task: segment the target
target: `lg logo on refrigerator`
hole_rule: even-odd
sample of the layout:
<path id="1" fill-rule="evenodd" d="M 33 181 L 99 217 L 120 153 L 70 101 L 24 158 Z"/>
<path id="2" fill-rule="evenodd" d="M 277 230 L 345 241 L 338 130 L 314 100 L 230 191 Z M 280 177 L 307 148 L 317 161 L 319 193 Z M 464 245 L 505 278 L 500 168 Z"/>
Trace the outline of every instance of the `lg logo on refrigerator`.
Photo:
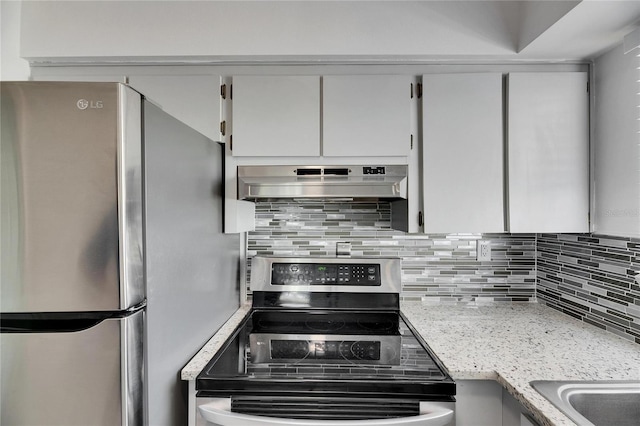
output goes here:
<path id="1" fill-rule="evenodd" d="M 85 99 L 79 99 L 76 104 L 78 109 L 82 110 L 91 109 L 102 109 L 103 107 L 103 101 L 89 101 Z"/>

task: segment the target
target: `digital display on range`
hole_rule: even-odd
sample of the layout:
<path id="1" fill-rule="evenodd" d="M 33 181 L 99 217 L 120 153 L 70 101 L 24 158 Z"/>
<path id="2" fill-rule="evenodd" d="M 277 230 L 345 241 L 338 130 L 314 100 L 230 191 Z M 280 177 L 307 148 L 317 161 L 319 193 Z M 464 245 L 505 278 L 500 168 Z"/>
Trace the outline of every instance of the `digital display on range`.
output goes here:
<path id="1" fill-rule="evenodd" d="M 380 268 L 380 264 L 329 264 L 307 263 L 274 263 L 272 269 L 271 284 L 278 285 L 346 285 L 381 286 Z"/>

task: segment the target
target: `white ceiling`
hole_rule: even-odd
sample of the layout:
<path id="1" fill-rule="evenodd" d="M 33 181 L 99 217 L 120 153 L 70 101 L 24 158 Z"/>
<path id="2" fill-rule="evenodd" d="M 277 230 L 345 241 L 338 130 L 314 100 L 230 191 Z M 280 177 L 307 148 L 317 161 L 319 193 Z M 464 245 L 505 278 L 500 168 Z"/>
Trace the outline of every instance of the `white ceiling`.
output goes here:
<path id="1" fill-rule="evenodd" d="M 30 1 L 22 3 L 21 56 L 36 62 L 110 62 L 133 61 L 157 62 L 186 61 L 320 61 L 324 59 L 343 61 L 432 61 L 453 60 L 577 61 L 594 58 L 622 42 L 624 36 L 640 26 L 640 0 L 617 1 L 613 0 L 462 1 L 458 0 L 440 1 L 302 0 L 292 1 L 253 0 L 159 1 Z"/>
<path id="2" fill-rule="evenodd" d="M 510 51 L 504 55 L 524 59 L 575 60 L 595 58 L 620 42 L 624 36 L 640 26 L 640 0 L 579 0 L 575 1 L 557 0 L 531 1 L 450 1 L 426 1 L 426 10 L 430 16 L 438 16 L 445 19 L 448 26 L 460 33 L 472 34 L 477 38 L 489 40 L 495 45 L 504 47 Z M 489 50 L 482 52 L 475 50 L 474 55 L 482 54 L 495 58 L 495 53 Z M 399 3 L 398 8 L 405 7 Z M 434 37 L 437 32 L 434 27 Z"/>
<path id="3" fill-rule="evenodd" d="M 563 16 L 559 16 L 557 21 L 551 25 L 520 52 L 523 56 L 542 57 L 546 56 L 557 58 L 576 56 L 582 58 L 592 58 L 598 56 L 621 42 L 624 36 L 631 32 L 640 25 L 640 1 L 611 1 L 603 0 L 597 1 L 585 0 L 578 4 Z M 541 3 L 555 3 L 551 1 Z"/>

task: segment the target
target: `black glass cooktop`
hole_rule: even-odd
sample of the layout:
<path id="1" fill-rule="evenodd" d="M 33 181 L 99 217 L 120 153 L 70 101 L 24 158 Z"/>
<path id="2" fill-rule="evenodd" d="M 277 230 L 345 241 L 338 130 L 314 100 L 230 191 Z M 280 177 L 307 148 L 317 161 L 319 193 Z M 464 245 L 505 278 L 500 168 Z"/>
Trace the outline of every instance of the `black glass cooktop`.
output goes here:
<path id="1" fill-rule="evenodd" d="M 398 312 L 376 311 L 349 312 L 324 310 L 309 311 L 277 310 L 254 310 L 198 376 L 196 384 L 198 396 L 215 396 L 219 397 L 255 394 L 272 395 L 293 395 L 302 391 L 319 396 L 364 396 L 407 397 L 449 400 L 455 392 L 455 384 L 421 340 L 415 336 L 410 326 Z"/>
<path id="2" fill-rule="evenodd" d="M 254 311 L 250 325 L 252 333 L 285 333 L 289 334 L 304 333 L 311 334 L 326 333 L 333 334 L 337 333 L 344 334 L 371 335 L 399 335 L 399 315 L 394 312 L 365 312 L 357 313 L 336 311 L 328 313 L 322 312 L 258 311 Z"/>

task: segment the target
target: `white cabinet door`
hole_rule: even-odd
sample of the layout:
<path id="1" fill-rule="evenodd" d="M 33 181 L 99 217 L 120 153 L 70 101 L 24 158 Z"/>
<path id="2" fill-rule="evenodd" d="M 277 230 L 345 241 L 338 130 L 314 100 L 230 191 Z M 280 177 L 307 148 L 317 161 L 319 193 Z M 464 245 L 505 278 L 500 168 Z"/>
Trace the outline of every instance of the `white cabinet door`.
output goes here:
<path id="1" fill-rule="evenodd" d="M 442 233 L 457 232 L 504 232 L 503 139 L 502 75 L 498 73 L 462 74 L 431 74 L 423 76 L 422 112 L 423 116 L 423 176 L 424 232 Z"/>
<path id="2" fill-rule="evenodd" d="M 233 140 L 232 155 L 237 156 L 320 156 L 320 78 L 316 76 L 237 76 L 233 78 L 232 109 L 232 132 Z"/>
<path id="3" fill-rule="evenodd" d="M 323 76 L 323 156 L 408 156 L 411 149 L 411 77 L 402 75 L 351 75 L 347 76 Z"/>
<path id="4" fill-rule="evenodd" d="M 456 426 L 502 426 L 502 388 L 496 381 L 490 380 L 456 380 L 456 405 L 455 410 Z"/>
<path id="5" fill-rule="evenodd" d="M 639 136 L 640 114 L 638 93 L 639 59 L 633 53 L 624 54 L 621 45 L 598 58 L 594 66 L 595 72 L 594 96 L 596 100 L 594 107 L 594 171 L 595 193 L 593 221 L 594 231 L 599 234 L 640 238 L 640 149 Z"/>
<path id="6" fill-rule="evenodd" d="M 508 177 L 509 231 L 514 233 L 525 232 L 589 232 L 589 140 L 587 74 L 583 72 L 550 72 L 546 73 L 510 73 L 508 83 Z"/>
<path id="7" fill-rule="evenodd" d="M 129 75 L 129 84 L 144 95 L 152 102 L 158 105 L 165 111 L 211 139 L 215 141 L 221 141 L 220 128 L 221 105 L 220 88 L 220 75 Z"/>

